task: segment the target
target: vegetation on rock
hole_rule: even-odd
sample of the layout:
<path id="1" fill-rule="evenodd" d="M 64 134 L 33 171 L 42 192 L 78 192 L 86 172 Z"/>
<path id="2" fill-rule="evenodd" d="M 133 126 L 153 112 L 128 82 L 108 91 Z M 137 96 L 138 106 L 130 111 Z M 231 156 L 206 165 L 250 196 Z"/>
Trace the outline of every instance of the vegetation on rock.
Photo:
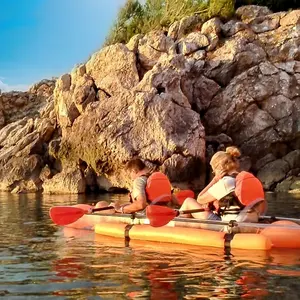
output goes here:
<path id="1" fill-rule="evenodd" d="M 190 15 L 197 14 L 203 22 L 213 17 L 218 17 L 224 20 L 229 19 L 234 14 L 235 8 L 245 5 L 257 5 L 266 6 L 275 11 L 282 11 L 300 7 L 299 0 L 208 0 L 146 0 L 143 5 L 139 0 L 127 0 L 123 7 L 119 11 L 117 18 L 106 39 L 105 45 L 109 45 L 117 43 L 127 43 L 131 37 L 137 34 L 145 34 L 152 30 L 161 29 L 166 29 L 174 22 Z"/>
<path id="2" fill-rule="evenodd" d="M 202 14 L 206 20 L 208 16 L 208 5 L 207 1 L 201 0 L 188 0 L 184 1 L 180 0 L 146 0 L 144 4 L 142 4 L 137 0 L 127 0 L 124 6 L 120 10 L 117 19 L 108 36 L 105 43 L 107 45 L 119 42 L 127 43 L 133 35 L 141 33 L 146 33 L 152 30 L 159 29 L 164 29 L 170 26 L 174 22 L 192 14 Z"/>

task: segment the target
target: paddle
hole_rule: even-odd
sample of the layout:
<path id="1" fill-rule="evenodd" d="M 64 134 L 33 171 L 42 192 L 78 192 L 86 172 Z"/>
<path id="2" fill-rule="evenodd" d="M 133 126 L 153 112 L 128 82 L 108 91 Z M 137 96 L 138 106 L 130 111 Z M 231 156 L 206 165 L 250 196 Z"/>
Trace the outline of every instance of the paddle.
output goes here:
<path id="1" fill-rule="evenodd" d="M 204 212 L 206 210 L 205 208 L 201 208 L 189 210 L 185 210 L 181 211 L 167 207 L 163 206 L 155 205 L 151 205 L 153 206 L 147 206 L 146 211 L 146 215 L 149 220 L 151 226 L 155 227 L 159 227 L 163 226 L 167 224 L 176 217 L 177 217 L 181 214 L 188 214 L 200 212 Z M 225 211 L 231 211 L 235 213 L 236 209 L 228 209 Z"/>
<path id="2" fill-rule="evenodd" d="M 151 226 L 156 227 L 160 227 L 166 225 L 176 217 L 177 217 L 181 214 L 186 214 L 191 213 L 202 212 L 206 210 L 203 208 L 181 211 L 173 209 L 168 207 L 154 205 L 152 206 L 147 206 L 146 211 L 146 215 L 149 220 Z M 294 222 L 300 225 L 300 220 L 295 218 L 277 217 L 265 216 L 261 216 L 259 220 L 280 221 L 289 221 Z M 210 224 L 227 225 L 230 223 L 226 221 L 224 221 L 201 220 L 201 222 Z M 267 224 L 249 223 L 249 226 L 256 227 L 262 227 Z M 226 211 L 235 211 L 235 209 L 229 210 Z M 247 223 L 243 223 L 244 227 Z M 191 221 L 194 219 L 188 219 Z"/>
<path id="3" fill-rule="evenodd" d="M 76 221 L 84 215 L 84 214 L 91 213 L 98 211 L 102 211 L 111 209 L 115 208 L 111 206 L 106 207 L 87 210 L 81 209 L 83 208 L 68 206 L 57 206 L 55 207 L 51 207 L 49 213 L 50 217 L 55 224 L 60 225 L 67 225 L 72 223 Z"/>
<path id="4" fill-rule="evenodd" d="M 147 206 L 146 211 L 146 215 L 150 222 L 150 225 L 154 227 L 160 227 L 165 225 L 175 218 L 181 214 L 200 212 L 202 212 L 206 210 L 204 208 L 191 210 L 181 211 L 176 210 L 168 207 L 155 205 L 151 205 L 153 206 Z"/>

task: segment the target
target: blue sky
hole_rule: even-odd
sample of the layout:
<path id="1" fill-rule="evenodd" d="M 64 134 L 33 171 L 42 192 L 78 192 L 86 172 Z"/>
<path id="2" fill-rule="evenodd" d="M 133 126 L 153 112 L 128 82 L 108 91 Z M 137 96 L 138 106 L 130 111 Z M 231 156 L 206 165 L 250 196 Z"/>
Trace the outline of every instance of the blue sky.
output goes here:
<path id="1" fill-rule="evenodd" d="M 117 14 L 119 8 L 124 4 L 126 0 L 0 0 L 0 89 L 4 91 L 14 89 L 25 89 L 32 84 L 44 78 L 50 78 L 54 76 L 58 76 L 71 71 L 75 64 L 86 61 L 91 54 L 100 48 Z"/>

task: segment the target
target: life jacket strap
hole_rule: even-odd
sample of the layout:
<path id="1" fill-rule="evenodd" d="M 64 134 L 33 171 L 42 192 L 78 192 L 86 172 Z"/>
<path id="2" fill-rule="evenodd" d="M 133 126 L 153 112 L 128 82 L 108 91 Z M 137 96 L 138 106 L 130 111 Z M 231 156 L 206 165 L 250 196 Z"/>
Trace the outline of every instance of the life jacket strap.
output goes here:
<path id="1" fill-rule="evenodd" d="M 171 202 L 171 195 L 167 194 L 163 194 L 165 195 L 162 195 L 158 197 L 152 201 L 149 201 L 150 204 L 153 205 L 167 204 L 170 200 Z"/>

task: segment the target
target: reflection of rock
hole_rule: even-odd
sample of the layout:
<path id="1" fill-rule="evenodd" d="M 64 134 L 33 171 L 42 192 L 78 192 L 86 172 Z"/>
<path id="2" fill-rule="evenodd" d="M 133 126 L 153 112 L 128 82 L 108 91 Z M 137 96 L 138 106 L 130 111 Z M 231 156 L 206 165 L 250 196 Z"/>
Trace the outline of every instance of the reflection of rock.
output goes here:
<path id="1" fill-rule="evenodd" d="M 297 188 L 300 165 L 300 39 L 299 29 L 300 11 L 272 13 L 267 7 L 245 6 L 237 9 L 235 18 L 223 24 L 217 17 L 203 23 L 198 15 L 186 17 L 173 23 L 167 32 L 156 30 L 144 35 L 136 35 L 126 45 L 118 44 L 106 47 L 92 55 L 88 61 L 56 80 L 44 80 L 32 86 L 28 92 L 0 93 L 0 189 L 16 192 L 43 190 L 48 193 L 81 193 L 86 191 L 111 190 L 130 187 L 130 181 L 124 171 L 125 163 L 133 157 L 140 156 L 151 168 L 163 170 L 177 187 L 201 189 L 205 180 L 205 160 L 210 158 L 215 152 L 233 144 L 240 147 L 244 155 L 241 161 L 243 168 L 257 173 L 267 189 L 277 188 L 277 190 Z"/>

